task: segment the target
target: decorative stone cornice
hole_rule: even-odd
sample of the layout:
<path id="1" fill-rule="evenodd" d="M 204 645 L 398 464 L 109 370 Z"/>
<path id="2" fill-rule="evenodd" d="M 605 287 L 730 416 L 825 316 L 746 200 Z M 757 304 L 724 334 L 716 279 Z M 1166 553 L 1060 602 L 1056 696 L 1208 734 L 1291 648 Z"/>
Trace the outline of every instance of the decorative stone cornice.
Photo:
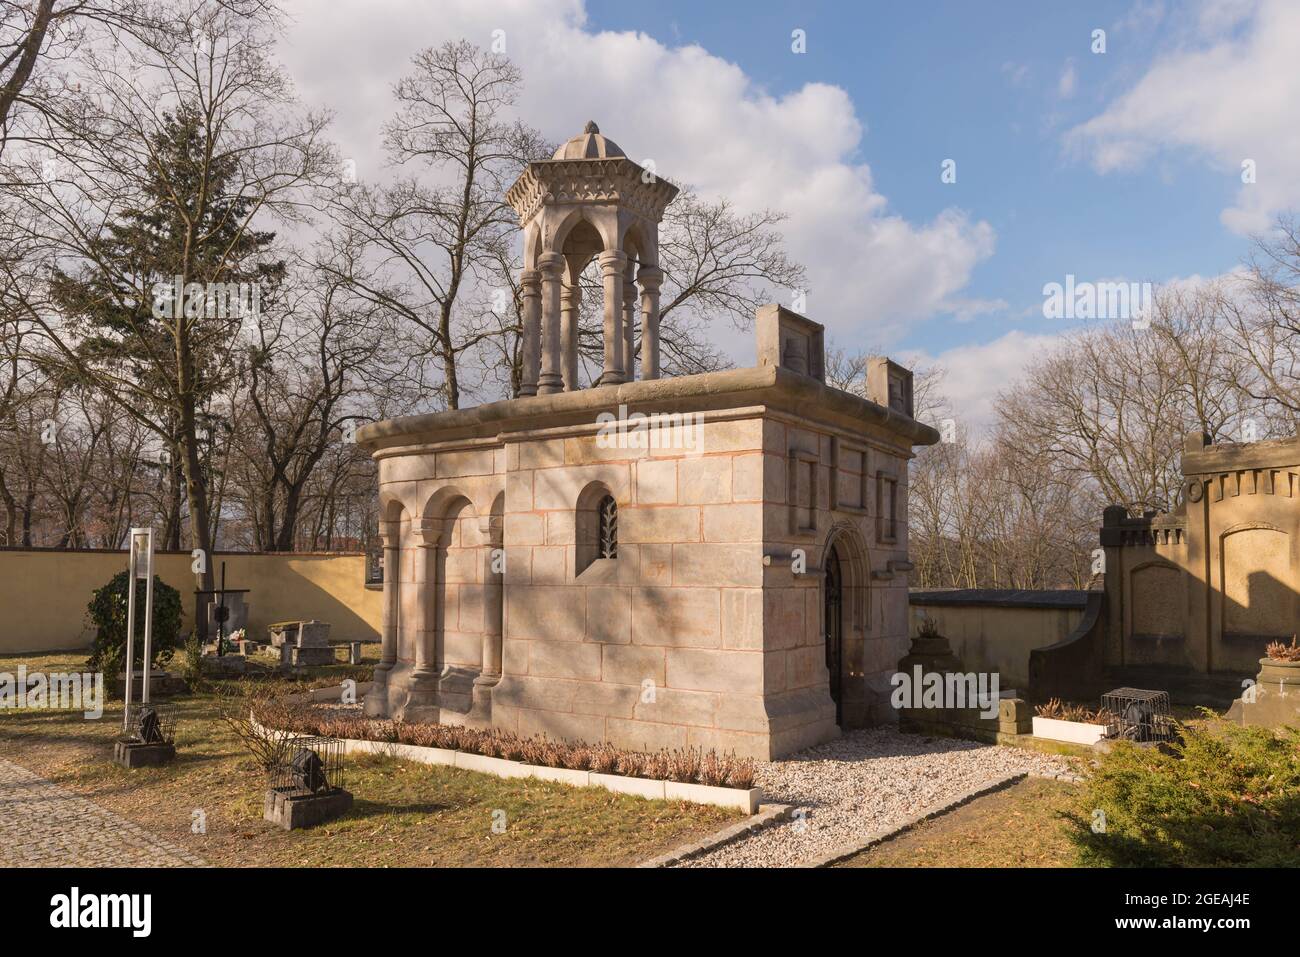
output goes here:
<path id="1" fill-rule="evenodd" d="M 519 217 L 521 227 L 534 219 L 543 207 L 553 205 L 613 204 L 655 222 L 660 220 L 666 207 L 678 193 L 678 188 L 667 181 L 646 172 L 641 166 L 624 157 L 604 159 L 547 160 L 531 162 L 506 194 L 507 201 Z"/>
<path id="2" fill-rule="evenodd" d="M 598 414 L 625 404 L 631 409 L 649 409 L 666 413 L 676 411 L 705 412 L 742 406 L 761 406 L 773 412 L 792 412 L 809 419 L 862 432 L 864 426 L 877 426 L 893 433 L 901 444 L 930 445 L 939 442 L 939 433 L 930 426 L 864 398 L 827 386 L 816 380 L 776 366 L 762 366 L 651 380 L 642 380 L 613 386 L 499 401 L 471 408 L 397 418 L 366 425 L 357 430 L 357 443 L 374 454 L 391 448 L 482 437 L 508 431 L 594 422 Z"/>

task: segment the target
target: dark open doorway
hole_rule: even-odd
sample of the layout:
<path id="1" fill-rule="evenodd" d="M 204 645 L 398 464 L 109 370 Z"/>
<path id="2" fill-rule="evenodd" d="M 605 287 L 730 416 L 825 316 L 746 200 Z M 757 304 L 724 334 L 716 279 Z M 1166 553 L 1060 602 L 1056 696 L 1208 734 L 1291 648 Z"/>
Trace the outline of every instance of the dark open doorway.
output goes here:
<path id="1" fill-rule="evenodd" d="M 840 561 L 835 549 L 830 548 L 826 561 L 824 585 L 824 634 L 830 693 L 836 705 L 836 723 L 843 725 L 842 685 L 842 625 L 843 579 Z"/>

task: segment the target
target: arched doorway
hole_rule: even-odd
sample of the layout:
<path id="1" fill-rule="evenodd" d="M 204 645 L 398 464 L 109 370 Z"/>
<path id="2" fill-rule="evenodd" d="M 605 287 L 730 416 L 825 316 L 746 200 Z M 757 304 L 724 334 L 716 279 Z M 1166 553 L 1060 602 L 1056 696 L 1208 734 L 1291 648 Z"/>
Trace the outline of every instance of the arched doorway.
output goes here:
<path id="1" fill-rule="evenodd" d="M 843 724 L 842 678 L 843 662 L 843 574 L 837 550 L 833 547 L 827 553 L 824 574 L 824 636 L 827 668 L 829 673 L 829 689 L 836 708 L 836 724 Z"/>

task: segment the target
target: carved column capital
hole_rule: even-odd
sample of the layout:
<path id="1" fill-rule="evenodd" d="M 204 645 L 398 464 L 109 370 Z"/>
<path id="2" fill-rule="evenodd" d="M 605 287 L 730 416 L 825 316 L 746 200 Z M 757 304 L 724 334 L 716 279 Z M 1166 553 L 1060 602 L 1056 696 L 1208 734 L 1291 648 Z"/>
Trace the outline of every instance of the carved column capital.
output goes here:
<path id="1" fill-rule="evenodd" d="M 636 278 L 638 283 L 645 292 L 658 292 L 664 278 L 664 273 L 662 269 L 656 266 L 643 266 L 637 271 Z"/>

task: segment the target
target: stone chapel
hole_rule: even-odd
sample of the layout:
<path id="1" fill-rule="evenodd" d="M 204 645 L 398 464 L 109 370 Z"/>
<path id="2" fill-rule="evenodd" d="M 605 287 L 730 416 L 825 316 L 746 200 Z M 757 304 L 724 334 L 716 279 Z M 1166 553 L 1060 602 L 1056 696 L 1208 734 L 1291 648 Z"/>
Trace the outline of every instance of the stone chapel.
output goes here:
<path id="1" fill-rule="evenodd" d="M 632 161 L 591 123 L 547 160 L 531 163 L 506 194 L 522 225 L 523 382 L 516 397 L 466 409 L 392 419 L 361 428 L 356 437 L 378 462 L 384 564 L 382 658 L 363 706 L 369 715 L 482 726 L 637 749 L 704 747 L 767 760 L 829 739 L 842 728 L 892 720 L 889 678 L 908 646 L 907 487 L 913 447 L 937 442 L 938 433 L 913 418 L 911 372 L 885 359 L 874 360 L 865 398 L 825 384 L 823 326 L 775 304 L 756 311 L 757 365 L 697 375 L 660 376 L 658 225 L 678 189 Z M 578 279 L 594 258 L 603 279 L 603 364 L 590 387 L 579 387 Z"/>

